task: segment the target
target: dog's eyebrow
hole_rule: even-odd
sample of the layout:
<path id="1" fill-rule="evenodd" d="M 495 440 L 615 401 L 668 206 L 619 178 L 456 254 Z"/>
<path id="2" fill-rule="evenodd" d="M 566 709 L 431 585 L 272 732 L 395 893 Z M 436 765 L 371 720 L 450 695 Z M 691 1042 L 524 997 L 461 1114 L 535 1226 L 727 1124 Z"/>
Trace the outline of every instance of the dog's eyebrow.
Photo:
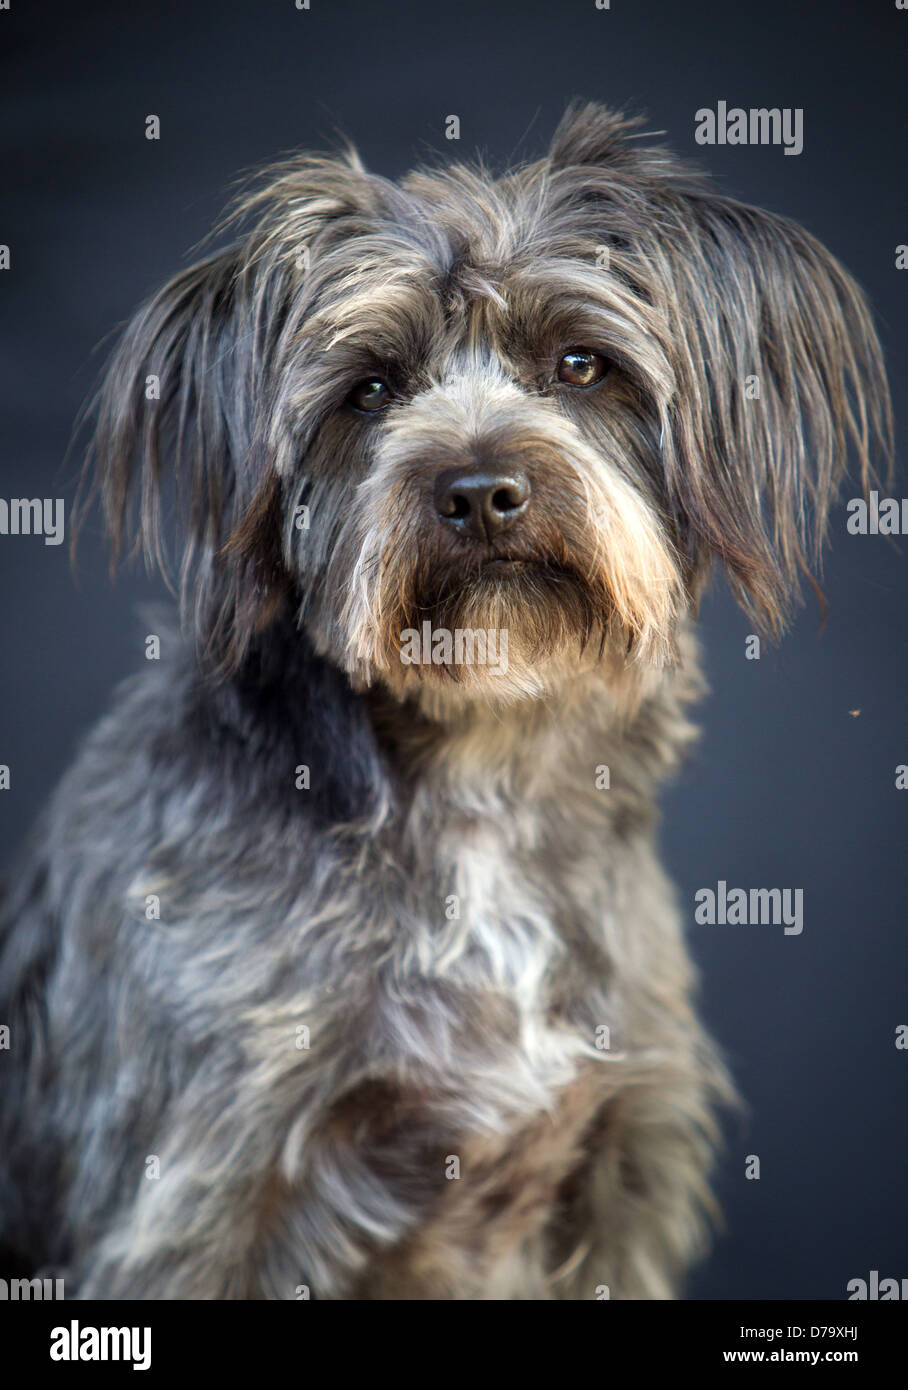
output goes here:
<path id="1" fill-rule="evenodd" d="M 451 329 L 438 270 L 415 256 L 411 263 L 399 257 L 397 263 L 381 263 L 373 258 L 361 274 L 352 262 L 352 246 L 345 265 L 326 277 L 312 305 L 301 305 L 286 341 L 291 351 L 307 355 L 314 350 L 324 366 L 332 362 L 345 373 L 373 370 L 383 364 L 396 365 L 402 374 L 410 375 L 422 369 L 440 345 L 449 337 Z"/>
<path id="2" fill-rule="evenodd" d="M 662 318 L 646 298 L 635 292 L 620 274 L 608 275 L 580 261 L 549 264 L 541 268 L 517 267 L 503 284 L 508 315 L 495 327 L 511 348 L 532 358 L 579 346 L 596 348 L 623 365 L 646 389 L 660 395 L 672 392 L 673 376 L 664 351 Z"/>

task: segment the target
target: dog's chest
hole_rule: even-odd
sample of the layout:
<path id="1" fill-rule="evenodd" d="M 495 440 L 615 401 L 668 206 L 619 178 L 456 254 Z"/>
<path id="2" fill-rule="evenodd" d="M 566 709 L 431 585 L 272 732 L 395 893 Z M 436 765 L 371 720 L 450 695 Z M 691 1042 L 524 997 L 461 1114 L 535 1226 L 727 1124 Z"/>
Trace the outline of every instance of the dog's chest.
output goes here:
<path id="1" fill-rule="evenodd" d="M 541 1237 L 560 1192 L 583 1159 L 583 1139 L 612 1088 L 609 1066 L 597 1048 L 597 1029 L 609 1019 L 605 963 L 576 919 L 581 909 L 567 876 L 521 845 L 518 826 L 462 817 L 428 842 L 420 872 L 398 898 L 392 930 L 382 933 L 389 953 L 366 987 L 369 1028 L 344 1070 L 364 1076 L 332 1105 L 324 1130 L 333 1171 L 347 1171 L 373 1193 L 380 1209 L 402 1212 L 400 1225 L 370 1263 L 368 1275 L 406 1297 L 410 1288 L 456 1297 L 481 1267 L 486 1283 L 514 1251 Z"/>
<path id="2" fill-rule="evenodd" d="M 507 993 L 521 1009 L 543 1010 L 554 970 L 580 936 L 595 940 L 609 894 L 605 820 L 598 805 L 585 822 L 572 814 L 572 803 L 587 804 L 570 785 L 562 792 L 533 802 L 511 795 L 477 805 L 451 805 L 444 816 L 412 816 L 406 835 L 413 871 L 405 896 L 412 934 L 398 943 L 401 955 L 431 978 L 447 978 L 465 987 Z"/>
<path id="3" fill-rule="evenodd" d="M 588 816 L 576 826 L 563 812 L 555 816 L 549 804 L 508 798 L 471 805 L 452 801 L 440 816 L 437 796 L 428 806 L 415 805 L 404 828 L 396 825 L 387 842 L 376 839 L 368 875 L 373 891 L 362 899 L 363 940 L 371 939 L 376 965 L 362 981 L 369 1026 L 365 1052 L 381 1037 L 381 1069 L 385 1075 L 423 1078 L 431 1087 L 468 1098 L 473 1112 L 497 1124 L 504 1109 L 525 1115 L 550 1103 L 551 1096 L 573 1078 L 576 1059 L 597 1045 L 597 1029 L 612 1022 L 607 998 L 610 973 L 603 922 L 613 906 L 615 889 L 601 819 Z M 349 997 L 349 971 L 336 985 L 337 998 Z M 375 1075 L 367 1054 L 351 1070 Z"/>

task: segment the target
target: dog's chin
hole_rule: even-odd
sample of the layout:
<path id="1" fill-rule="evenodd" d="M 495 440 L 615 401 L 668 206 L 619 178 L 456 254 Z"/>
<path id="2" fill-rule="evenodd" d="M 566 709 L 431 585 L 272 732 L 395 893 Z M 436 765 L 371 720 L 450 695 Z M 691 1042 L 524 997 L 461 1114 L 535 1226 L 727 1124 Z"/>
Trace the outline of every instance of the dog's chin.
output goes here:
<path id="1" fill-rule="evenodd" d="M 558 560 L 519 555 L 503 555 L 485 559 L 473 566 L 453 569 L 415 594 L 414 609 L 440 623 L 446 619 L 464 624 L 474 620 L 476 624 L 510 623 L 515 629 L 543 633 L 552 628 L 561 629 L 565 624 L 583 630 L 608 620 L 607 604 L 575 568 Z"/>
<path id="2" fill-rule="evenodd" d="M 414 624 L 428 620 L 434 629 L 453 633 L 474 631 L 498 635 L 500 645 L 520 652 L 533 662 L 545 662 L 549 657 L 575 647 L 578 654 L 594 640 L 599 643 L 609 621 L 608 606 L 575 571 L 560 563 L 508 557 L 487 560 L 473 570 L 447 575 L 443 582 L 416 594 L 412 610 Z"/>
<path id="3" fill-rule="evenodd" d="M 649 680 L 672 659 L 673 641 L 666 627 L 663 601 L 649 623 L 643 602 L 630 612 L 610 590 L 605 569 L 590 561 L 588 567 L 564 554 L 505 553 L 471 557 L 418 557 L 411 570 L 398 566 L 368 591 L 381 601 L 348 603 L 342 626 L 332 632 L 343 644 L 340 650 L 329 638 L 321 650 L 341 664 L 356 689 L 382 688 L 404 702 L 416 701 L 425 715 L 444 720 L 483 705 L 498 709 L 524 702 L 540 702 L 586 685 L 588 677 L 607 686 L 621 708 L 632 709 Z"/>
<path id="4" fill-rule="evenodd" d="M 502 706 L 551 696 L 582 673 L 600 668 L 610 637 L 610 609 L 576 572 L 561 564 L 524 557 L 501 557 L 485 561 L 469 571 L 449 572 L 442 579 L 415 592 L 398 629 L 387 633 L 384 647 L 394 655 L 371 676 L 401 698 L 417 698 L 424 710 L 439 717 L 477 703 Z"/>

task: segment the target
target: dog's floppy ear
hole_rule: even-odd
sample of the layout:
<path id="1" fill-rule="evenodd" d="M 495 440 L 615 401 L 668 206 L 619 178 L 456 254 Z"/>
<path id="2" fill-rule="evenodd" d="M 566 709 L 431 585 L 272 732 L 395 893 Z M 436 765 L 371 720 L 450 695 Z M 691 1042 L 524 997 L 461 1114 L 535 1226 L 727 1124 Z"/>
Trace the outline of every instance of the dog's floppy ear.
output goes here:
<path id="1" fill-rule="evenodd" d="M 297 156 L 263 171 L 240 199 L 224 226 L 251 225 L 231 249 L 211 255 L 177 276 L 141 308 L 123 332 L 91 410 L 94 430 L 78 499 L 76 532 L 92 502 L 99 501 L 110 537 L 114 562 L 128 549 L 170 574 L 165 531 L 173 514 L 184 624 L 194 629 L 203 655 L 215 670 L 236 668 L 254 635 L 274 618 L 294 584 L 283 558 L 283 485 L 278 457 L 296 445 L 281 434 L 280 388 L 289 355 L 297 351 L 299 320 L 331 260 L 318 239 L 344 235 L 345 219 L 358 214 L 373 190 L 353 151 L 343 158 Z M 316 257 L 316 268 L 308 274 L 310 250 Z"/>
<path id="2" fill-rule="evenodd" d="M 830 510 L 852 449 L 866 491 L 879 458 L 888 466 L 892 453 L 891 408 L 879 341 L 863 293 L 830 253 L 797 224 L 727 199 L 694 194 L 683 197 L 662 234 L 668 294 L 663 309 L 671 318 L 676 390 L 666 431 L 666 462 L 671 495 L 693 538 L 723 560 L 737 597 L 767 631 L 779 633 L 800 590 L 800 579 L 817 566 Z"/>
<path id="3" fill-rule="evenodd" d="M 119 340 L 93 405 L 94 429 L 78 504 L 79 525 L 92 501 L 99 500 L 111 541 L 113 564 L 125 550 L 140 554 L 170 577 L 166 531 L 173 519 L 181 558 L 178 572 L 183 612 L 214 664 L 235 664 L 255 630 L 272 616 L 286 587 L 282 568 L 278 481 L 261 450 L 262 363 L 252 334 L 251 311 L 253 296 L 241 251 L 234 249 L 211 256 L 178 275 L 136 313 Z"/>
<path id="4" fill-rule="evenodd" d="M 664 326 L 658 335 L 674 390 L 658 403 L 663 459 L 671 505 L 696 588 L 713 554 L 722 559 L 737 597 L 763 629 L 779 633 L 798 595 L 801 579 L 817 567 L 828 516 L 851 448 L 866 492 L 879 461 L 885 474 L 892 457 L 892 416 L 880 346 L 864 296 L 846 271 L 822 245 L 794 222 L 715 194 L 706 176 L 665 150 L 644 142 L 639 121 L 582 101 L 569 107 L 554 137 L 548 161 L 556 197 L 581 205 L 596 223 L 599 240 L 620 245 L 620 266 Z"/>

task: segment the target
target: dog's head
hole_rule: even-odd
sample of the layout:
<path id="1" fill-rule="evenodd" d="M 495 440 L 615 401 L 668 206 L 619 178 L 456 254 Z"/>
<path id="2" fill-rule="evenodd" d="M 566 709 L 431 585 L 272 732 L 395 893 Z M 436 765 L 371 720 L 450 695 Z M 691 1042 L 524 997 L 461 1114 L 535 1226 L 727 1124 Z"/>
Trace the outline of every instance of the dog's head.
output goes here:
<path id="1" fill-rule="evenodd" d="M 216 663 L 235 666 L 280 611 L 292 611 L 318 648 L 360 682 L 510 699 L 538 694 L 589 663 L 640 671 L 672 661 L 679 621 L 695 605 L 712 557 L 722 559 L 735 592 L 763 628 L 777 633 L 815 559 L 850 445 L 867 482 L 875 437 L 887 448 L 891 419 L 878 342 L 861 293 L 831 255 L 795 224 L 721 197 L 664 150 L 641 143 L 633 123 L 593 106 L 579 106 L 567 114 L 545 159 L 497 178 L 476 166 L 418 172 L 396 185 L 365 172 L 356 158 L 292 158 L 244 198 L 238 213 L 246 231 L 234 245 L 180 275 L 143 309 L 126 331 L 100 394 L 93 467 L 117 549 L 125 540 L 135 499 L 138 536 L 150 556 L 161 556 L 161 501 L 170 475 L 184 504 L 183 605 Z M 479 633 L 505 635 L 485 664 L 475 658 Z"/>

